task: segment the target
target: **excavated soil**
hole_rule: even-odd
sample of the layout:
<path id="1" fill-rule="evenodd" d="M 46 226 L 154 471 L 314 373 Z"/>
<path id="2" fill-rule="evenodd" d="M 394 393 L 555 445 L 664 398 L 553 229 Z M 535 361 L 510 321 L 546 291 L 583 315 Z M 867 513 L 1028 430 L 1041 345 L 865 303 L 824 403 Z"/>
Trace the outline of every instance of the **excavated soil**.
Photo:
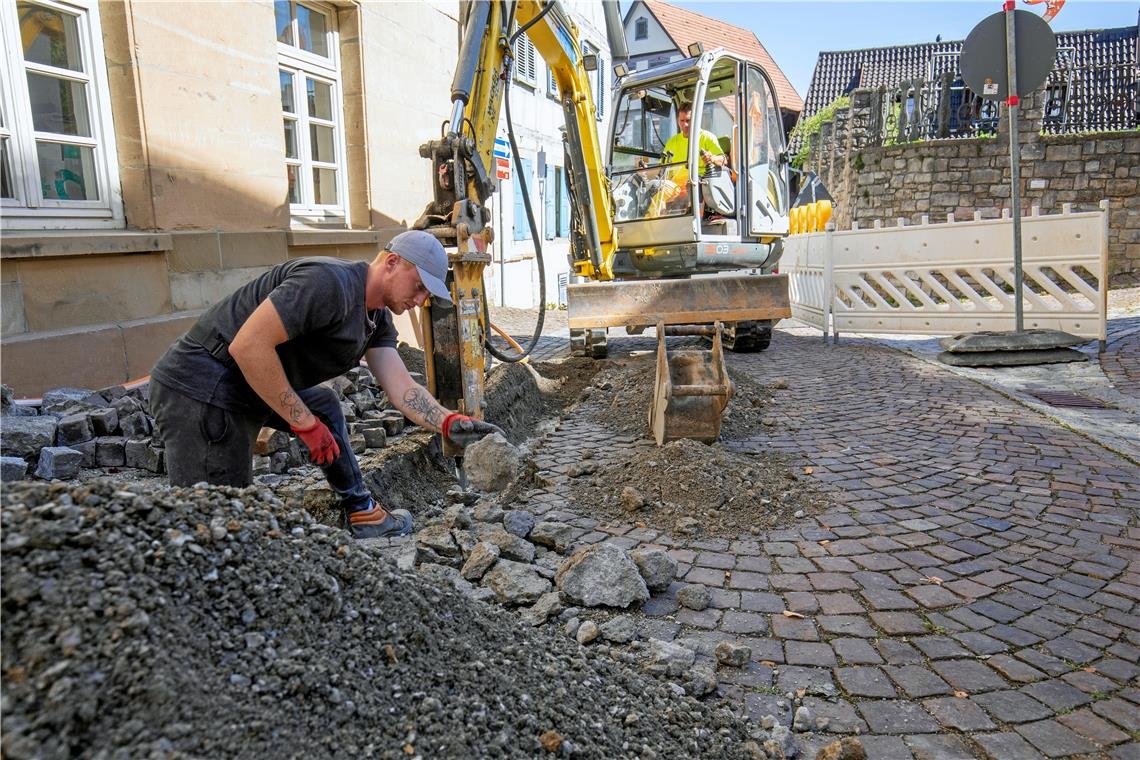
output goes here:
<path id="1" fill-rule="evenodd" d="M 2 498 L 3 754 L 6 758 L 131 757 L 361 757 L 410 758 L 537 757 L 745 757 L 746 725 L 546 629 L 531 629 L 510 613 L 468 599 L 392 563 L 279 500 L 266 488 L 157 489 L 100 479 L 83 485 L 10 483 Z"/>
<path id="2" fill-rule="evenodd" d="M 635 521 L 657 529 L 684 534 L 735 539 L 744 534 L 790 525 L 799 517 L 825 512 L 833 507 L 826 493 L 803 475 L 787 456 L 775 454 L 746 454 L 732 451 L 719 444 L 710 445 L 690 440 L 678 440 L 659 448 L 638 450 L 574 479 L 570 491 L 570 505 L 573 510 L 610 520 Z"/>
<path id="3" fill-rule="evenodd" d="M 584 412 L 606 429 L 619 433 L 649 437 L 648 414 L 654 386 L 656 356 L 650 353 L 630 358 L 599 362 L 600 370 L 583 403 Z M 759 384 L 744 374 L 730 369 L 729 374 L 736 390 L 723 414 L 720 441 L 740 440 L 754 434 L 762 423 L 774 423 L 765 416 L 764 409 L 774 390 Z"/>
<path id="4" fill-rule="evenodd" d="M 736 390 L 722 418 L 720 441 L 711 445 L 689 440 L 674 441 L 660 448 L 643 447 L 595 462 L 586 459 L 571 471 L 570 507 L 576 511 L 607 520 L 635 521 L 657 529 L 687 534 L 735 539 L 745 534 L 791 524 L 799 517 L 825 512 L 834 507 L 825 490 L 811 480 L 791 457 L 771 452 L 746 453 L 728 448 L 764 428 L 776 428 L 783 423 L 766 412 L 767 403 L 783 384 L 762 386 L 741 373 L 729 371 Z M 647 416 L 655 373 L 655 356 L 645 355 L 607 363 L 575 413 L 614 433 L 638 435 L 650 440 Z"/>

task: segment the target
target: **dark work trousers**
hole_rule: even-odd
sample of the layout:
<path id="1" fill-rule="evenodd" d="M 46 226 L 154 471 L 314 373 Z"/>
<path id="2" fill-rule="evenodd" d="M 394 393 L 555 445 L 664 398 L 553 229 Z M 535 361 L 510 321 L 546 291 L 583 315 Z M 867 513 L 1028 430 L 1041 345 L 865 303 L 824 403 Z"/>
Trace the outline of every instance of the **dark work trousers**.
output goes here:
<path id="1" fill-rule="evenodd" d="M 259 430 L 265 426 L 289 432 L 289 425 L 276 413 L 250 415 L 232 411 L 190 398 L 152 379 L 150 391 L 150 409 L 155 421 L 157 435 L 165 446 L 166 467 L 171 485 L 186 486 L 200 482 L 241 487 L 251 484 L 253 447 Z M 334 391 L 321 385 L 296 392 L 310 411 L 328 426 L 339 447 L 340 454 L 332 463 L 322 468 L 328 482 L 339 497 L 344 514 L 370 508 L 372 500 L 348 440 L 348 430 L 339 399 Z"/>

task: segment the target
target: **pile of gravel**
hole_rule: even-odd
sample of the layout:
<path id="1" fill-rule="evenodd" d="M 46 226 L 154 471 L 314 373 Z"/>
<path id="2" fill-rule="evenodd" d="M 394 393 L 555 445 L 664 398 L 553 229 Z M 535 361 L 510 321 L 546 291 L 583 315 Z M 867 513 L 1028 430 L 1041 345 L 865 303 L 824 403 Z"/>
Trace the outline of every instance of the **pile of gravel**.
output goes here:
<path id="1" fill-rule="evenodd" d="M 2 746 L 7 758 L 108 757 L 179 754 L 202 757 L 304 756 L 379 757 L 749 757 L 760 752 L 740 721 L 544 629 L 533 629 L 502 610 L 469 599 L 409 572 L 299 510 L 286 507 L 266 488 L 159 489 L 98 479 L 78 486 L 24 482 L 5 488 L 0 512 L 3 607 Z"/>

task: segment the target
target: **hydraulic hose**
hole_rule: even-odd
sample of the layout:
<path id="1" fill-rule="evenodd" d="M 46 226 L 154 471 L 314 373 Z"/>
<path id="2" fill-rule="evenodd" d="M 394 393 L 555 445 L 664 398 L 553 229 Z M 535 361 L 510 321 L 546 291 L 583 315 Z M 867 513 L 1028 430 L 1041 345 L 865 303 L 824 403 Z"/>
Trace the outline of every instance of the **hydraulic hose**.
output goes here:
<path id="1" fill-rule="evenodd" d="M 538 344 L 545 321 L 545 270 L 540 237 L 538 232 L 514 131 L 510 105 L 510 67 L 513 63 L 513 59 L 508 57 L 508 67 L 506 73 L 508 85 L 504 93 L 505 109 L 509 142 L 511 146 L 515 170 L 518 177 L 528 224 L 534 245 L 538 271 L 540 296 L 539 311 L 534 331 L 526 347 L 516 354 L 509 354 L 499 350 L 492 344 L 489 329 L 485 341 L 485 345 L 491 355 L 500 361 L 512 363 L 521 361 L 529 355 Z M 510 36 L 507 44 L 512 48 L 519 36 L 545 16 L 554 6 L 554 2 L 547 2 L 542 9 L 533 19 Z M 483 297 L 484 320 L 486 324 L 490 324 L 487 300 L 485 291 Z M 505 287 L 505 283 L 500 283 L 500 287 Z"/>

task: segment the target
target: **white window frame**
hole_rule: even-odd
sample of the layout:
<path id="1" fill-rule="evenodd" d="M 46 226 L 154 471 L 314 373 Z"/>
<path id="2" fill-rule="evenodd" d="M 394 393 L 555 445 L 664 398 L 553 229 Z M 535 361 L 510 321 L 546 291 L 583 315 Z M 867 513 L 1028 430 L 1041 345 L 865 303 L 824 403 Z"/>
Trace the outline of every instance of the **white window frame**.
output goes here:
<path id="1" fill-rule="evenodd" d="M 282 130 L 286 119 L 295 121 L 296 158 L 284 157 L 284 165 L 296 167 L 300 202 L 289 204 L 293 226 L 349 226 L 347 194 L 348 190 L 344 108 L 337 15 L 335 7 L 323 3 L 294 0 L 293 4 L 321 14 L 326 18 L 326 42 L 329 53 L 328 58 L 305 50 L 301 46 L 278 41 L 278 72 L 289 73 L 293 79 L 293 114 L 282 111 Z M 330 86 L 332 121 L 308 115 L 306 79 L 312 79 Z M 317 162 L 312 156 L 310 125 L 332 127 L 334 135 L 334 162 Z M 313 171 L 316 167 L 336 170 L 337 204 L 316 204 Z M 295 17 L 291 22 L 293 40 L 299 42 L 299 25 Z M 275 88 L 280 92 L 280 75 Z"/>
<path id="2" fill-rule="evenodd" d="M 14 198 L 0 198 L 0 226 L 4 229 L 82 229 L 121 228 L 125 226 L 117 154 L 100 20 L 97 0 L 28 0 L 33 3 L 75 18 L 83 70 L 78 72 L 25 61 L 15 0 L 3 0 L 0 4 L 0 31 L 3 53 L 0 69 L 0 103 L 4 124 L 0 131 L 8 137 Z M 84 84 L 92 136 L 85 137 L 35 131 L 26 76 L 29 71 L 49 74 L 54 77 Z M 93 149 L 98 200 L 62 200 L 43 197 L 36 141 L 79 145 Z"/>

